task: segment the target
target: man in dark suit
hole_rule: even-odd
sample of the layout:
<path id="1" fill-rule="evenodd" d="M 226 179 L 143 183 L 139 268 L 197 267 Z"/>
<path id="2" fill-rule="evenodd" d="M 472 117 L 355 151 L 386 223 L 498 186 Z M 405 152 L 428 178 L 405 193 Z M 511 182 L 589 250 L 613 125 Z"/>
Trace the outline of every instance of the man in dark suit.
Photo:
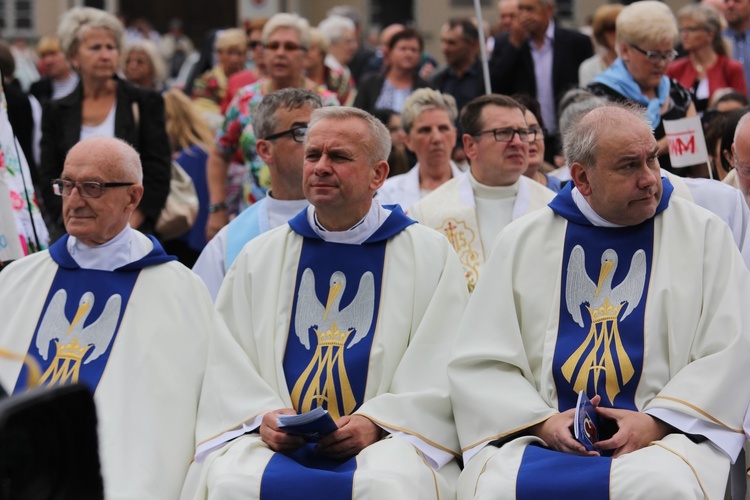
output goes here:
<path id="1" fill-rule="evenodd" d="M 593 47 L 590 38 L 578 32 L 556 27 L 553 17 L 555 8 L 554 0 L 518 0 L 518 22 L 514 23 L 510 32 L 497 37 L 490 63 L 492 92 L 510 95 L 517 93 L 526 93 L 540 101 L 545 126 L 549 132 L 545 138 L 548 162 L 559 148 L 559 135 L 557 131 L 557 107 L 560 98 L 567 90 L 578 86 L 578 68 L 581 62 L 593 55 Z"/>

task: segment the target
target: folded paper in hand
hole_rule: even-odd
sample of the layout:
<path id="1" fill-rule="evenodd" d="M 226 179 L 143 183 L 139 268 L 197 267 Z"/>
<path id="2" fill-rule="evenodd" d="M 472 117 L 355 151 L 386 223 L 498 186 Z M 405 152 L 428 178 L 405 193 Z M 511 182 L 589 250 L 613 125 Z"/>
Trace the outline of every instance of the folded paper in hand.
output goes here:
<path id="1" fill-rule="evenodd" d="M 328 411 L 321 407 L 318 407 L 308 412 L 296 415 L 278 415 L 278 424 L 281 430 L 289 434 L 301 435 L 309 442 L 316 442 L 326 435 L 338 429 L 338 428 Z"/>

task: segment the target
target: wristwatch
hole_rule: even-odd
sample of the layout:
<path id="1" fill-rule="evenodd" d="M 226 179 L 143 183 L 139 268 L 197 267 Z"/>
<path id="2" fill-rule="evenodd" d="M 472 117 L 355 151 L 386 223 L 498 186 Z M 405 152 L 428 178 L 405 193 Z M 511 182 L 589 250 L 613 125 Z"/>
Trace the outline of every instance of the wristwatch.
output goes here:
<path id="1" fill-rule="evenodd" d="M 220 202 L 213 204 L 209 204 L 207 208 L 208 213 L 213 213 L 224 210 L 227 210 L 227 204 L 224 202 Z"/>

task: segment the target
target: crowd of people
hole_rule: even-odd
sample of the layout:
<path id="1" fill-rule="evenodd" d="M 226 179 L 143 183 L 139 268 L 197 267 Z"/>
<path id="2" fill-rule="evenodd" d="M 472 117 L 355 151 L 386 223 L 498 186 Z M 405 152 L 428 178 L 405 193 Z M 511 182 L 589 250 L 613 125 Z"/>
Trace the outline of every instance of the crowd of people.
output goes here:
<path id="1" fill-rule="evenodd" d="M 412 23 L 384 26 L 374 47 L 364 41 L 361 15 L 351 7 L 334 7 L 316 27 L 297 14 L 283 13 L 207 33 L 197 52 L 176 19 L 161 36 L 142 18 L 127 25 L 108 12 L 83 6 L 67 10 L 57 29 L 36 43 L 38 79 L 19 78 L 29 59 L 0 39 L 0 62 L 8 117 L 27 161 L 50 241 L 14 263 L 0 263 L 0 348 L 17 356 L 0 360 L 0 389 L 12 396 L 34 387 L 81 383 L 90 389 L 98 409 L 101 470 L 106 498 L 568 498 L 746 498 L 750 476 L 744 459 L 750 437 L 750 386 L 742 383 L 750 344 L 750 195 L 750 116 L 748 102 L 750 0 L 705 1 L 675 11 L 655 0 L 603 5 L 593 14 L 588 31 L 564 28 L 556 19 L 554 0 L 499 0 L 497 23 L 486 38 L 490 89 L 485 89 L 477 20 L 452 17 L 440 29 L 441 64 L 425 51 L 423 34 Z M 700 116 L 710 161 L 684 167 L 672 166 L 666 121 Z M 166 234 L 163 224 L 179 172 L 191 179 L 198 210 L 181 235 Z M 299 432 L 285 428 L 282 417 L 326 409 L 332 428 Z M 593 414 L 578 422 L 582 396 L 589 397 Z"/>

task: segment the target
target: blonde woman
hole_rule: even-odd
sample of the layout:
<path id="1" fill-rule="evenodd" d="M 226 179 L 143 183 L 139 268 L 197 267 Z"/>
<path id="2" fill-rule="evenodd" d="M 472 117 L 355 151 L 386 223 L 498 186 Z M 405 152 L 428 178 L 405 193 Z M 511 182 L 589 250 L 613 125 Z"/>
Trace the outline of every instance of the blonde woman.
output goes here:
<path id="1" fill-rule="evenodd" d="M 163 89 L 166 76 L 166 66 L 162 58 L 158 52 L 158 48 L 153 42 L 145 40 L 137 40 L 130 44 L 123 53 L 124 73 L 128 82 L 138 87 L 151 89 L 159 91 Z"/>
<path id="2" fill-rule="evenodd" d="M 240 29 L 230 29 L 219 32 L 214 45 L 218 55 L 218 64 L 197 78 L 194 83 L 191 95 L 201 109 L 220 114 L 220 107 L 227 88 L 228 78 L 244 69 L 246 61 L 247 39 L 245 32 Z"/>
<path id="3" fill-rule="evenodd" d="M 193 228 L 181 237 L 164 243 L 165 250 L 169 253 L 177 256 L 180 261 L 191 268 L 206 243 L 205 228 L 207 219 L 208 191 L 206 180 L 206 165 L 208 157 L 208 151 L 214 139 L 212 128 L 200 115 L 194 103 L 178 89 L 171 89 L 163 94 L 166 114 L 166 127 L 173 158 L 192 178 L 199 200 L 199 211 Z"/>
<path id="4" fill-rule="evenodd" d="M 95 8 L 81 7 L 68 10 L 62 19 L 58 31 L 62 48 L 75 71 L 80 75 L 80 82 L 74 91 L 62 99 L 50 101 L 43 114 L 42 127 L 40 176 L 44 201 L 50 220 L 50 235 L 53 241 L 64 234 L 61 198 L 53 194 L 51 182 L 61 176 L 65 155 L 79 141 L 89 137 L 116 137 L 132 144 L 139 153 L 143 168 L 144 197 L 131 217 L 130 224 L 142 232 L 152 232 L 166 200 L 170 185 L 170 154 L 164 124 L 164 103 L 160 94 L 148 89 L 135 87 L 117 76 L 123 44 L 124 27 L 114 15 Z"/>

